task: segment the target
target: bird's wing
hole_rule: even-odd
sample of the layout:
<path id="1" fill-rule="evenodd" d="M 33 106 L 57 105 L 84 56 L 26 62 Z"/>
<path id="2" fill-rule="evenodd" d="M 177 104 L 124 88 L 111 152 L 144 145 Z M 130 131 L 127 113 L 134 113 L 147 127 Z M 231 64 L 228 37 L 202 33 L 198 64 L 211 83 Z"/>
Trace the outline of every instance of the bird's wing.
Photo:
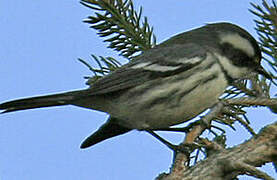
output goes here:
<path id="1" fill-rule="evenodd" d="M 200 64 L 207 54 L 207 50 L 203 47 L 194 43 L 187 43 L 185 44 L 174 44 L 169 47 L 163 46 L 158 46 L 154 48 L 147 51 L 129 63 L 119 68 L 119 69 L 100 79 L 91 85 L 90 89 L 91 91 L 91 95 L 103 94 L 113 92 L 130 88 L 151 80 L 161 77 L 171 76 L 190 69 Z"/>

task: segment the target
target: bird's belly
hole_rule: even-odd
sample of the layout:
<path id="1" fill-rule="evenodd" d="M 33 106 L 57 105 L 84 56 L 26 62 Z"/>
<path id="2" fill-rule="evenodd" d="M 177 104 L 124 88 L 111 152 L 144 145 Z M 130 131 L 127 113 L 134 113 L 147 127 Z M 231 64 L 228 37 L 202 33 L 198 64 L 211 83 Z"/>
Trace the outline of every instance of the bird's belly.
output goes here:
<path id="1" fill-rule="evenodd" d="M 133 129 L 137 129 L 141 130 L 146 129 L 152 129 L 163 128 L 182 123 L 187 121 L 195 117 L 199 114 L 215 104 L 218 100 L 218 98 L 224 91 L 227 85 L 227 83 L 224 77 L 220 76 L 213 81 L 207 82 L 209 83 L 195 85 L 193 89 L 186 89 L 178 91 L 174 91 L 174 85 L 167 87 L 167 91 L 171 92 L 173 94 L 164 94 L 158 90 L 151 90 L 152 95 L 147 97 L 139 96 L 132 98 L 132 101 L 125 99 L 125 103 L 120 102 L 120 107 L 117 108 L 115 107 L 113 112 L 110 112 L 111 115 L 118 118 L 120 125 Z M 154 96 L 158 93 L 157 97 Z"/>

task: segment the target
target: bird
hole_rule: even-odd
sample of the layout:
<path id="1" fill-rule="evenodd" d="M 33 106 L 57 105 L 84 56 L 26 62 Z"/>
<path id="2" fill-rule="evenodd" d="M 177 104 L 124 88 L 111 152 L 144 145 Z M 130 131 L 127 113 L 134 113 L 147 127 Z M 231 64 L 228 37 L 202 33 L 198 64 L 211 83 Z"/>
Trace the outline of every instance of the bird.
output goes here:
<path id="1" fill-rule="evenodd" d="M 262 54 L 258 44 L 254 37 L 244 29 L 237 25 L 227 22 L 217 22 L 208 24 L 176 35 L 137 56 L 131 61 L 108 74 L 102 77 L 85 89 L 65 92 L 49 95 L 32 97 L 5 102 L 0 105 L 0 110 L 4 113 L 36 108 L 67 105 L 72 105 L 108 113 L 111 117 L 95 132 L 86 138 L 81 145 L 81 148 L 87 148 L 112 137 L 124 134 L 132 130 L 156 130 L 169 127 L 189 121 L 204 111 L 215 105 L 228 86 L 232 85 L 235 81 L 248 78 L 252 74 L 259 74 L 269 79 L 270 76 L 261 65 Z"/>

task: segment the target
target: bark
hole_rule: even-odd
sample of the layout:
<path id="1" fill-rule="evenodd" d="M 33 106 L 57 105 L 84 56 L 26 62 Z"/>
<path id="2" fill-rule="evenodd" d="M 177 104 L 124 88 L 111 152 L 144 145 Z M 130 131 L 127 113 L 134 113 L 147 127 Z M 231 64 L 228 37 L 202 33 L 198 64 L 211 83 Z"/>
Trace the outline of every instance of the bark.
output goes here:
<path id="1" fill-rule="evenodd" d="M 277 162 L 277 122 L 274 123 L 263 128 L 257 135 L 253 137 L 249 140 L 243 143 L 232 148 L 227 148 L 229 149 L 215 147 L 213 151 L 205 160 L 198 162 L 195 166 L 191 167 L 186 166 L 183 164 L 179 164 L 184 162 L 182 161 L 175 160 L 173 167 L 179 166 L 173 170 L 168 174 L 163 174 L 156 178 L 158 180 L 224 180 L 233 179 L 240 175 L 246 174 L 255 177 L 262 179 L 275 179 L 262 172 L 255 167 L 260 167 L 266 163 L 273 162 Z"/>

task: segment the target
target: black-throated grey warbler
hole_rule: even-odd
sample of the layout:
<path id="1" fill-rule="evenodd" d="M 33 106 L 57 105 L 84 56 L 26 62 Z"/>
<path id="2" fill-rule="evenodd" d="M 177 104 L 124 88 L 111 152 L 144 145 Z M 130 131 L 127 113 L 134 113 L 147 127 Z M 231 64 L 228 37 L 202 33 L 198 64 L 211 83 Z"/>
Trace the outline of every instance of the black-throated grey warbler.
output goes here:
<path id="1" fill-rule="evenodd" d="M 214 23 L 175 36 L 140 55 L 132 61 L 106 76 L 93 83 L 89 89 L 68 92 L 57 94 L 16 100 L 0 104 L 0 108 L 4 113 L 14 111 L 27 109 L 63 105 L 74 105 L 106 112 L 111 115 L 110 119 L 97 131 L 85 140 L 81 146 L 82 149 L 93 145 L 101 141 L 127 132 L 133 129 L 144 130 L 165 128 L 188 121 L 216 103 L 219 97 L 224 91 L 227 86 L 231 84 L 234 80 L 246 78 L 253 72 L 259 73 L 270 79 L 270 77 L 264 70 L 260 64 L 261 58 L 261 52 L 257 43 L 253 37 L 245 30 L 233 24 L 227 23 Z"/>

